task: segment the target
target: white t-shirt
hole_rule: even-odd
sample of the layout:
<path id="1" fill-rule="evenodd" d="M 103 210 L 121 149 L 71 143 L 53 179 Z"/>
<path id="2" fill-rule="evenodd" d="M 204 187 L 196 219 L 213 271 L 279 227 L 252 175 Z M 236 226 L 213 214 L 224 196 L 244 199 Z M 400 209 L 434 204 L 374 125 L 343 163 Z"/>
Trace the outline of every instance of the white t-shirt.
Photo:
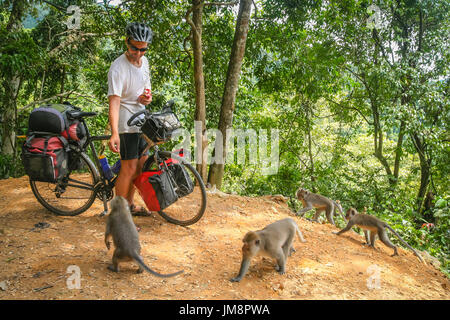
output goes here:
<path id="1" fill-rule="evenodd" d="M 124 133 L 129 133 L 140 132 L 140 128 L 133 126 L 129 127 L 126 123 L 133 114 L 145 108 L 145 106 L 137 102 L 138 97 L 144 93 L 144 89 L 147 88 L 151 89 L 150 77 L 148 59 L 144 56 L 141 57 L 142 62 L 141 67 L 136 67 L 129 61 L 124 53 L 115 60 L 111 65 L 108 74 L 108 97 L 112 95 L 116 95 L 120 97 L 120 105 L 118 127 L 119 134 Z"/>

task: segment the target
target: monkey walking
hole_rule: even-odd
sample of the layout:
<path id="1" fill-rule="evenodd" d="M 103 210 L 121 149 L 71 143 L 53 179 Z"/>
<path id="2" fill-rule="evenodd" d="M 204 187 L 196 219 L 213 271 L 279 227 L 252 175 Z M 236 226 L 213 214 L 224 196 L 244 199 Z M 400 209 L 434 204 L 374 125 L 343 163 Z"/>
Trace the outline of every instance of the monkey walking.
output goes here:
<path id="1" fill-rule="evenodd" d="M 112 265 L 108 265 L 108 269 L 115 272 L 119 272 L 119 262 L 135 260 L 139 266 L 137 273 L 141 273 L 144 269 L 148 272 L 159 277 L 171 277 L 179 274 L 183 272 L 183 270 L 170 274 L 160 274 L 154 271 L 147 266 L 140 255 L 141 247 L 139 241 L 139 236 L 132 218 L 127 200 L 120 196 L 116 196 L 111 202 L 111 210 L 107 222 L 105 236 L 105 243 L 108 250 L 110 249 L 110 239 L 112 236 L 115 248 L 112 260 Z"/>
<path id="2" fill-rule="evenodd" d="M 238 276 L 229 280 L 233 282 L 239 282 L 244 276 L 247 273 L 252 257 L 258 254 L 267 255 L 277 260 L 277 265 L 275 268 L 279 274 L 285 274 L 285 268 L 287 257 L 291 255 L 296 250 L 292 247 L 292 243 L 296 234 L 297 234 L 301 242 L 306 242 L 295 221 L 291 218 L 286 218 L 270 224 L 261 230 L 248 232 L 243 239 L 244 244 L 242 248 L 242 261 Z"/>
<path id="3" fill-rule="evenodd" d="M 402 239 L 400 235 L 385 222 L 373 216 L 365 214 L 359 214 L 355 208 L 349 208 L 346 213 L 346 220 L 348 220 L 348 223 L 346 227 L 338 232 L 333 232 L 333 234 L 340 235 L 345 232 L 349 231 L 353 226 L 357 226 L 364 230 L 366 241 L 367 244 L 374 248 L 375 238 L 377 234 L 379 238 L 387 247 L 394 249 L 394 253 L 392 256 L 398 255 L 398 251 L 396 246 L 391 242 L 386 232 L 386 228 L 390 230 L 393 234 L 397 236 L 400 241 L 411 250 L 412 250 L 422 263 L 424 263 L 423 258 L 419 255 L 417 251 L 412 248 L 407 242 Z M 370 234 L 370 242 L 369 239 L 369 232 Z"/>
<path id="4" fill-rule="evenodd" d="M 335 201 L 327 198 L 321 195 L 313 193 L 303 188 L 299 188 L 296 192 L 296 198 L 302 202 L 304 208 L 298 211 L 296 215 L 302 217 L 308 211 L 316 207 L 316 211 L 313 218 L 313 221 L 318 221 L 318 218 L 323 211 L 325 211 L 327 219 L 332 225 L 336 225 L 332 216 L 337 215 L 334 208 L 338 208 L 342 217 L 345 219 L 345 217 L 341 206 L 339 200 Z"/>

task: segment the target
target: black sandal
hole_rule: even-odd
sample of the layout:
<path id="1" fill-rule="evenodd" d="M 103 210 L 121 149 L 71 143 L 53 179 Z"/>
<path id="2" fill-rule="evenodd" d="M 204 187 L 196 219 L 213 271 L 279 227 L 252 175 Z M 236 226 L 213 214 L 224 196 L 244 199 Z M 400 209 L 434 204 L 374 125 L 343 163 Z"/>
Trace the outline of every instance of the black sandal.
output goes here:
<path id="1" fill-rule="evenodd" d="M 136 210 L 136 205 L 132 204 L 134 205 L 130 205 L 130 211 L 133 217 L 134 216 L 151 216 L 151 213 L 144 207 L 140 207 L 140 210 Z"/>

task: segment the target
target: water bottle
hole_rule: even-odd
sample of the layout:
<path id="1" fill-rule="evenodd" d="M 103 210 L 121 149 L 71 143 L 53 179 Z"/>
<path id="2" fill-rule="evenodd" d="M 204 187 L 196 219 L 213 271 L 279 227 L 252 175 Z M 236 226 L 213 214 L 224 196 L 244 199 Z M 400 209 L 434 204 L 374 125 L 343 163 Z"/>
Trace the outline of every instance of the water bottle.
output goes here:
<path id="1" fill-rule="evenodd" d="M 109 165 L 108 160 L 105 155 L 101 155 L 99 158 L 100 163 L 105 176 L 108 180 L 111 180 L 113 177 L 114 176 L 110 166 Z"/>
<path id="2" fill-rule="evenodd" d="M 111 167 L 111 169 L 114 174 L 118 174 L 120 170 L 121 166 L 121 162 L 120 159 Z"/>

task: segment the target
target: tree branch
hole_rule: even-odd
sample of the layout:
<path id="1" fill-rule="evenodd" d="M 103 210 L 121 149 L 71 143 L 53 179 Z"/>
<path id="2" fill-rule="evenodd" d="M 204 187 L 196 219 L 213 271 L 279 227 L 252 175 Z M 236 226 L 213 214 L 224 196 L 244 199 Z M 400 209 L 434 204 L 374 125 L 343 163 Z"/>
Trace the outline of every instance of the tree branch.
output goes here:
<path id="1" fill-rule="evenodd" d="M 229 6 L 227 5 L 233 6 L 237 4 L 238 4 L 239 1 L 235 0 L 237 1 L 229 2 L 213 2 L 205 3 L 202 5 L 208 6 L 212 5 L 225 6 Z"/>
<path id="2" fill-rule="evenodd" d="M 335 104 L 342 108 L 354 110 L 358 112 L 369 125 L 373 125 L 373 122 L 370 122 L 365 116 L 358 108 L 349 106 L 350 107 L 345 106 L 326 97 L 324 97 L 327 101 Z"/>
<path id="3" fill-rule="evenodd" d="M 52 49 L 49 53 L 49 56 L 56 55 L 59 51 L 73 43 L 80 40 L 80 38 L 87 37 L 94 37 L 99 36 L 99 37 L 116 35 L 117 34 L 112 32 L 100 34 L 98 33 L 83 33 L 79 32 L 81 33 L 73 33 L 68 35 L 67 38 L 56 47 Z"/>
<path id="4" fill-rule="evenodd" d="M 378 33 L 376 29 L 374 29 L 373 34 L 373 38 L 378 46 L 381 50 L 383 56 L 385 60 L 391 68 L 392 69 L 393 69 L 393 65 L 390 62 L 385 52 L 384 48 L 381 43 L 381 41 L 379 37 Z"/>
<path id="5" fill-rule="evenodd" d="M 52 6 L 57 9 L 61 11 L 66 11 L 66 8 L 59 5 L 58 5 L 46 0 L 41 0 L 44 2 L 51 6 Z"/>
<path id="6" fill-rule="evenodd" d="M 197 32 L 197 29 L 195 25 L 191 19 L 190 20 L 190 15 L 193 11 L 201 6 L 203 6 L 203 2 L 198 3 L 200 4 L 194 6 L 194 5 L 188 9 L 186 13 L 184 19 L 185 17 L 186 22 L 191 26 L 192 31 Z"/>
<path id="7" fill-rule="evenodd" d="M 29 108 L 37 104 L 42 104 L 44 103 L 52 100 L 59 97 L 63 97 L 68 96 L 75 93 L 74 89 L 70 91 L 66 92 L 54 95 L 54 96 L 44 99 L 35 101 L 19 109 L 18 108 L 18 113 L 20 113 Z M 79 93 L 78 95 L 80 95 Z"/>

